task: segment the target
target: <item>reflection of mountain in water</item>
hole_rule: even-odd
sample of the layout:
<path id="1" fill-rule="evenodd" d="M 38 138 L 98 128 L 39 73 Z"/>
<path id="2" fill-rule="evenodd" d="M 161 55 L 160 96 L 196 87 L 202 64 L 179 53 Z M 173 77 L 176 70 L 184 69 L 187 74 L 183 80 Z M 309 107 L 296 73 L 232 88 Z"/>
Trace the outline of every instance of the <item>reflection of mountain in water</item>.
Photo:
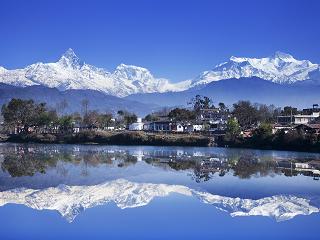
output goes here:
<path id="1" fill-rule="evenodd" d="M 204 203 L 211 204 L 219 209 L 229 212 L 231 216 L 266 216 L 274 218 L 278 221 L 288 220 L 298 215 L 310 215 L 308 214 L 319 212 L 319 208 L 311 205 L 309 200 L 300 197 L 281 195 L 263 198 L 256 200 L 225 197 L 204 192 L 197 191 L 181 185 L 154 184 L 148 183 L 136 183 L 121 179 L 116 180 L 92 186 L 73 186 L 61 185 L 40 190 L 27 189 L 23 188 L 0 192 L 0 206 L 7 204 L 22 204 L 31 208 L 39 210 L 47 209 L 57 211 L 71 223 L 79 213 L 86 209 L 105 204 L 109 202 L 115 202 L 118 207 L 122 209 L 140 207 L 148 204 L 154 197 L 164 197 L 172 193 L 176 193 L 191 197 L 192 196 L 197 198 Z"/>

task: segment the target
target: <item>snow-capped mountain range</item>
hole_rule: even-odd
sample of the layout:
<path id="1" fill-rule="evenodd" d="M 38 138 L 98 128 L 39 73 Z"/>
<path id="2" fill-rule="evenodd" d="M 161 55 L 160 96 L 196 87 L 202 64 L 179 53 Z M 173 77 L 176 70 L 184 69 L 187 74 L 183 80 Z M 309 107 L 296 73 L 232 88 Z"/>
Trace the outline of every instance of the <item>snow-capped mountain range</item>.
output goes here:
<path id="1" fill-rule="evenodd" d="M 114 202 L 120 209 L 140 207 L 147 205 L 156 197 L 165 197 L 172 193 L 177 193 L 185 196 L 198 198 L 201 202 L 210 204 L 219 209 L 230 213 L 231 216 L 268 216 L 280 221 L 288 220 L 298 215 L 307 215 L 319 212 L 319 208 L 311 204 L 310 200 L 299 197 L 287 195 L 280 195 L 258 199 L 257 200 L 226 197 L 204 192 L 197 191 L 181 185 L 156 184 L 148 183 L 135 183 L 121 178 L 116 180 L 107 182 L 91 186 L 72 186 L 62 185 L 38 190 L 22 188 L 0 192 L 0 206 L 7 204 L 22 204 L 28 207 L 38 210 L 54 210 L 59 212 L 67 221 L 72 222 L 76 216 L 86 209 L 105 204 L 109 202 Z"/>
<path id="2" fill-rule="evenodd" d="M 75 89 L 84 89 L 97 90 L 113 96 L 124 97 L 132 94 L 141 93 L 151 93 L 174 92 L 186 90 L 195 87 L 203 86 L 211 82 L 227 79 L 249 77 L 258 77 L 262 79 L 282 84 L 290 84 L 305 81 L 314 84 L 320 84 L 320 65 L 312 63 L 307 60 L 298 60 L 288 54 L 277 52 L 273 56 L 257 59 L 259 58 L 232 57 L 226 62 L 220 64 L 209 71 L 205 71 L 192 80 L 188 80 L 176 83 L 173 83 L 166 79 L 154 77 L 148 69 L 131 65 L 121 64 L 112 72 L 82 62 L 73 51 L 72 49 L 68 49 L 56 63 L 36 63 L 21 69 L 8 70 L 0 66 L 0 82 L 16 86 L 25 86 L 40 85 L 57 88 L 60 90 Z"/>
<path id="3" fill-rule="evenodd" d="M 307 60 L 297 60 L 292 56 L 288 54 L 280 52 L 276 52 L 273 56 L 262 58 L 256 58 L 236 57 L 232 56 L 229 61 L 219 64 L 213 69 L 202 73 L 192 81 L 191 86 L 206 84 L 215 81 L 234 78 L 253 77 L 258 77 L 265 80 L 269 80 L 276 83 L 285 84 L 291 84 L 298 81 L 311 80 L 320 80 L 320 64 L 314 64 Z"/>
<path id="4" fill-rule="evenodd" d="M 72 49 L 68 49 L 56 63 L 41 63 L 41 62 L 30 65 L 22 69 L 8 70 L 0 66 L 0 82 L 16 86 L 21 86 L 42 85 L 47 87 L 56 88 L 60 90 L 75 89 L 88 89 L 101 91 L 107 94 L 122 97 L 135 93 L 142 93 L 159 92 L 174 91 L 178 89 L 183 89 L 183 83 L 173 84 L 166 79 L 153 77 L 149 70 L 144 68 L 130 65 L 121 64 L 111 73 L 102 68 L 98 68 L 83 62 L 79 59 Z"/>

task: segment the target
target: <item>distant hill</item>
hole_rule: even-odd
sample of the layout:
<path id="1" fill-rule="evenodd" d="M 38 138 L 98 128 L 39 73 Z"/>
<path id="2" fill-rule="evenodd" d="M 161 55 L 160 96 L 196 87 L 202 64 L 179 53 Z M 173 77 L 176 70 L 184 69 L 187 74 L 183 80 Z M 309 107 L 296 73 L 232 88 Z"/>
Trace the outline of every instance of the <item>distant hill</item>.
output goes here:
<path id="1" fill-rule="evenodd" d="M 113 96 L 107 95 L 101 92 L 93 90 L 73 90 L 59 91 L 58 89 L 41 86 L 17 87 L 5 84 L 0 84 L 0 103 L 1 105 L 8 102 L 13 98 L 32 99 L 37 102 L 46 102 L 49 107 L 55 108 L 57 104 L 65 100 L 67 101 L 68 107 L 65 111 L 69 113 L 74 112 L 81 112 L 81 102 L 84 98 L 89 100 L 89 110 L 98 110 L 102 112 L 115 112 L 119 110 L 127 110 L 131 112 L 134 112 L 139 115 L 143 116 L 152 111 L 158 108 L 156 104 L 146 104 Z"/>
<path id="2" fill-rule="evenodd" d="M 301 108 L 305 107 L 309 107 L 314 103 L 320 103 L 320 86 L 315 86 L 304 84 L 280 84 L 258 78 L 259 77 L 253 77 L 249 78 L 229 79 L 216 81 L 203 85 L 203 87 L 197 86 L 181 92 L 153 93 L 143 94 L 136 94 L 126 97 L 127 100 L 135 100 L 144 103 L 154 103 L 152 104 L 160 103 L 167 106 L 185 105 L 189 102 L 191 98 L 198 94 L 207 96 L 213 99 L 214 103 L 217 103 L 221 101 L 229 105 L 238 101 L 239 100 L 248 100 L 259 103 L 272 104 L 279 106 L 293 105 Z"/>

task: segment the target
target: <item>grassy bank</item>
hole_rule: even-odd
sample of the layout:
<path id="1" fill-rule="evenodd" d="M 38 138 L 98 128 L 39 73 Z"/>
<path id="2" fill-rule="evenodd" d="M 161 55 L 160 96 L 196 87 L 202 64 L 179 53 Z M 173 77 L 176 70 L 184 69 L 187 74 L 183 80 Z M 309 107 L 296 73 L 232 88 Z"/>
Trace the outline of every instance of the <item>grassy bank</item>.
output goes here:
<path id="1" fill-rule="evenodd" d="M 37 134 L 33 133 L 27 134 L 13 135 L 9 136 L 6 141 L 11 142 L 15 142 L 24 143 L 28 142 L 39 143 L 57 143 L 80 144 L 90 144 L 123 145 L 144 145 L 167 146 L 210 146 L 212 143 L 210 138 L 204 136 L 196 135 L 183 134 L 157 133 L 135 132 L 131 132 L 127 131 L 119 132 L 93 131 L 85 131 L 80 133 L 72 134 Z"/>

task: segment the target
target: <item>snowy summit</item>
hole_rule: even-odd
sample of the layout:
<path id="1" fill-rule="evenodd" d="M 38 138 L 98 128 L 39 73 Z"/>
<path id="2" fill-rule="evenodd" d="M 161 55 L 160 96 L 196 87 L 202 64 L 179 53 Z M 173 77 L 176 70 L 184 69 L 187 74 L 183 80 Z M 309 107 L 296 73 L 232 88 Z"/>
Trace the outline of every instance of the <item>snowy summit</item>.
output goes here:
<path id="1" fill-rule="evenodd" d="M 298 60 L 289 54 L 277 52 L 273 55 L 268 57 L 260 58 L 234 57 L 233 55 L 228 61 L 218 65 L 210 71 L 205 71 L 192 81 L 192 86 L 210 83 L 211 82 L 225 79 L 247 77 L 257 77 L 274 82 L 282 84 L 290 84 L 299 81 L 307 80 L 311 79 L 316 80 L 320 80 L 320 64 L 314 64 L 307 60 Z"/>
<path id="2" fill-rule="evenodd" d="M 101 91 L 107 94 L 122 97 L 136 93 L 145 93 L 181 90 L 181 85 L 172 84 L 167 79 L 156 78 L 145 68 L 122 64 L 117 67 L 113 73 L 107 71 L 102 68 L 98 68 L 94 66 L 85 63 L 80 60 L 71 48 L 65 52 L 57 62 L 53 63 L 43 63 L 41 62 L 33 64 L 22 69 L 8 70 L 4 68 L 0 67 L 0 82 L 16 86 L 21 86 L 42 85 L 47 87 L 58 88 L 59 90 L 76 89 L 88 89 Z"/>
<path id="3" fill-rule="evenodd" d="M 56 88 L 62 91 L 69 89 L 87 89 L 100 91 L 110 95 L 122 97 L 138 93 L 150 93 L 174 91 L 182 91 L 193 87 L 202 86 L 211 82 L 232 78 L 255 77 L 282 84 L 289 84 L 305 80 L 310 80 L 316 84 L 320 84 L 320 64 L 314 64 L 307 60 L 298 60 L 289 54 L 278 52 L 271 56 L 263 58 L 231 57 L 228 61 L 220 64 L 211 70 L 202 73 L 194 79 L 173 83 L 166 79 L 154 77 L 148 69 L 131 65 L 120 64 L 113 72 L 87 64 L 79 59 L 70 47 L 61 57 L 57 62 L 51 63 L 36 63 L 21 69 L 8 70 L 0 66 L 0 82 L 7 84 L 21 87 L 35 85 L 42 85 L 47 87 Z"/>

